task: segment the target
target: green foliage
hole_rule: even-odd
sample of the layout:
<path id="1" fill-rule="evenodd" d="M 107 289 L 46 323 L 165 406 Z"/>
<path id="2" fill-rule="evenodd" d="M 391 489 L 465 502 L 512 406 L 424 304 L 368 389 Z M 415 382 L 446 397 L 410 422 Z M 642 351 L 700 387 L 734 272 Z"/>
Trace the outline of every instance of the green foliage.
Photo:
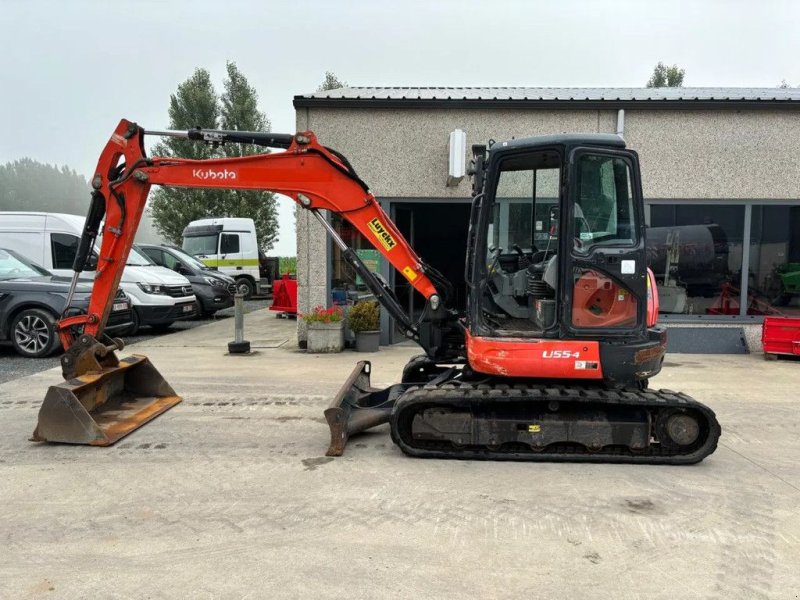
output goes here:
<path id="1" fill-rule="evenodd" d="M 90 188 L 85 178 L 66 166 L 61 167 L 41 163 L 29 158 L 23 158 L 0 166 L 0 210 L 8 210 L 59 212 L 86 216 L 90 199 Z"/>
<path id="2" fill-rule="evenodd" d="M 297 259 L 294 255 L 293 257 L 279 257 L 279 269 L 280 275 L 287 273 L 296 275 L 297 271 Z"/>
<path id="3" fill-rule="evenodd" d="M 317 89 L 318 92 L 336 89 L 346 87 L 348 86 L 347 82 L 342 81 L 333 73 L 329 71 L 326 71 L 325 78 L 323 82 Z"/>
<path id="4" fill-rule="evenodd" d="M 653 73 L 646 85 L 649 88 L 672 87 L 682 87 L 686 70 L 680 69 L 677 65 L 667 66 L 662 62 L 659 62 L 654 69 Z"/>
<path id="5" fill-rule="evenodd" d="M 347 317 L 350 329 L 355 333 L 370 331 L 375 331 L 380 329 L 380 310 L 377 301 L 361 301 L 349 309 Z"/>
<path id="6" fill-rule="evenodd" d="M 172 243 L 180 244 L 183 230 L 188 223 L 196 219 L 212 217 L 235 217 L 252 218 L 255 224 L 259 245 L 266 253 L 277 241 L 278 227 L 276 202 L 273 193 L 257 191 L 209 190 L 172 188 L 161 187 L 151 193 L 150 210 L 157 230 Z M 195 127 L 270 132 L 270 123 L 258 107 L 257 93 L 232 61 L 226 64 L 227 77 L 224 83 L 224 92 L 220 98 L 214 89 L 209 72 L 201 68 L 196 69 L 192 76 L 178 86 L 177 93 L 170 97 L 169 117 L 171 129 L 184 130 Z M 201 159 L 244 156 L 263 152 L 263 148 L 242 144 L 226 144 L 218 147 L 174 138 L 167 138 L 155 147 L 153 153 L 159 156 Z"/>

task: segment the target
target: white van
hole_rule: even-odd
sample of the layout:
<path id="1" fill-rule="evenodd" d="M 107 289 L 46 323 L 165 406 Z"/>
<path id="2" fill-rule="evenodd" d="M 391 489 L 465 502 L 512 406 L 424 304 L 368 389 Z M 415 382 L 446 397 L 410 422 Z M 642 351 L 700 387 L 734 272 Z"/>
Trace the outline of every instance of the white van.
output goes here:
<path id="1" fill-rule="evenodd" d="M 184 230 L 182 247 L 185 252 L 195 256 L 209 267 L 213 267 L 235 279 L 237 284 L 237 291 L 248 297 L 266 292 L 268 281 L 261 279 L 259 267 L 259 252 L 254 221 L 248 218 L 235 218 L 226 217 L 202 219 L 190 222 Z"/>
<path id="2" fill-rule="evenodd" d="M 196 314 L 196 300 L 190 283 L 184 276 L 163 267 L 157 266 L 152 260 L 131 249 L 119 286 L 130 296 L 132 307 L 131 319 L 133 324 L 127 334 L 134 335 L 140 326 L 148 325 L 156 329 L 166 329 L 176 320 L 190 318 Z M 29 212 L 0 212 L 0 247 L 12 249 L 57 275 L 73 277 L 72 265 L 83 230 L 85 217 L 59 213 Z M 87 266 L 80 279 L 94 279 L 93 269 Z M 90 261 L 95 265 L 100 244 L 99 237 Z"/>

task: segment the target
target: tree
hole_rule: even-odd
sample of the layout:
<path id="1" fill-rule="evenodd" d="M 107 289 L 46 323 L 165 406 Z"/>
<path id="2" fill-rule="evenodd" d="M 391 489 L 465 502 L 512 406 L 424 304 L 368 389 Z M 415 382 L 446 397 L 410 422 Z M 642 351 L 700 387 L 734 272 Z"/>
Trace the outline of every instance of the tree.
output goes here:
<path id="1" fill-rule="evenodd" d="M 224 85 L 225 91 L 222 96 L 221 129 L 270 132 L 271 124 L 264 114 L 258 110 L 258 98 L 257 93 L 233 62 L 227 62 L 227 78 Z M 250 217 L 254 221 L 259 244 L 265 252 L 272 248 L 278 237 L 277 209 L 274 193 L 260 191 L 226 191 L 226 216 Z M 222 149 L 226 156 L 244 156 L 265 152 L 262 147 L 244 144 L 226 144 Z"/>
<path id="2" fill-rule="evenodd" d="M 221 190 L 198 190 L 168 187 L 161 187 L 153 190 L 149 207 L 155 226 L 159 233 L 172 243 L 180 244 L 183 230 L 188 223 L 196 219 L 212 216 L 223 204 Z M 169 115 L 169 129 L 185 130 L 198 126 L 205 128 L 216 128 L 219 116 L 218 97 L 212 85 L 208 70 L 198 68 L 189 78 L 178 86 L 177 93 L 170 96 Z M 219 155 L 218 150 L 209 145 L 176 138 L 166 138 L 152 149 L 155 155 L 166 157 L 183 157 L 193 159 L 208 159 Z"/>
<path id="3" fill-rule="evenodd" d="M 777 86 L 780 89 L 788 89 L 791 87 L 789 83 L 785 80 L 787 79 L 782 79 L 781 83 Z"/>
<path id="4" fill-rule="evenodd" d="M 652 75 L 646 85 L 649 88 L 672 87 L 682 87 L 686 70 L 679 68 L 676 64 L 670 67 L 666 66 L 663 62 L 659 62 L 655 67 Z"/>
<path id="5" fill-rule="evenodd" d="M 184 227 L 192 220 L 211 217 L 241 217 L 254 219 L 261 249 L 268 251 L 277 239 L 277 213 L 274 196 L 270 192 L 187 189 L 163 187 L 153 191 L 150 209 L 157 231 L 171 242 L 180 244 Z M 208 70 L 197 68 L 192 76 L 178 86 L 177 93 L 170 97 L 169 117 L 171 129 L 186 130 L 194 127 L 257 131 L 270 131 L 270 123 L 257 107 L 257 93 L 232 61 L 226 64 L 227 73 L 222 98 L 216 94 Z M 263 147 L 230 143 L 218 147 L 176 138 L 166 138 L 154 148 L 155 155 L 199 159 L 242 156 L 263 152 Z"/>
<path id="6" fill-rule="evenodd" d="M 317 88 L 318 92 L 336 89 L 346 87 L 347 87 L 349 83 L 341 81 L 334 73 L 326 70 L 324 82 Z"/>
<path id="7" fill-rule="evenodd" d="M 0 166 L 0 210 L 12 210 L 58 212 L 80 215 L 86 215 L 90 199 L 90 189 L 86 179 L 69 167 L 44 164 L 29 158 L 23 158 Z"/>

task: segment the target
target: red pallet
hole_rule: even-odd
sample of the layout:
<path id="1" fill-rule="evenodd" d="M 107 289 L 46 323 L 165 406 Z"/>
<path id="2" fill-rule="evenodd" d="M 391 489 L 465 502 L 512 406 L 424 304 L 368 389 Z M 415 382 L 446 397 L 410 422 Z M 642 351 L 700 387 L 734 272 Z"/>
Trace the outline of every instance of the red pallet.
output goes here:
<path id="1" fill-rule="evenodd" d="M 762 341 L 765 357 L 772 358 L 778 354 L 800 356 L 800 318 L 776 317 L 765 317 L 762 328 Z"/>
<path id="2" fill-rule="evenodd" d="M 290 278 L 289 274 L 284 274 L 282 278 L 273 281 L 273 302 L 269 309 L 270 310 L 293 315 L 297 315 L 297 281 Z"/>

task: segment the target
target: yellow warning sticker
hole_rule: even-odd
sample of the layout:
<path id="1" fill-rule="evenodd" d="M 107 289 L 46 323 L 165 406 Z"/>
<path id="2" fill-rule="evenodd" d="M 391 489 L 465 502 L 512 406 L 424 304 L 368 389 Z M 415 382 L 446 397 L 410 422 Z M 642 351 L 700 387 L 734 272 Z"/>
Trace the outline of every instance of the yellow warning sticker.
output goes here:
<path id="1" fill-rule="evenodd" d="M 390 251 L 396 246 L 396 242 L 391 235 L 388 230 L 380 221 L 377 217 L 368 222 L 368 227 L 375 235 L 380 244 L 388 251 Z"/>
<path id="2" fill-rule="evenodd" d="M 537 433 L 541 432 L 541 425 L 537 424 L 532 424 L 528 425 L 528 432 L 531 433 Z"/>
<path id="3" fill-rule="evenodd" d="M 414 281 L 418 276 L 418 275 L 411 267 L 407 266 L 405 267 L 404 267 L 402 271 L 403 273 L 409 281 Z"/>

